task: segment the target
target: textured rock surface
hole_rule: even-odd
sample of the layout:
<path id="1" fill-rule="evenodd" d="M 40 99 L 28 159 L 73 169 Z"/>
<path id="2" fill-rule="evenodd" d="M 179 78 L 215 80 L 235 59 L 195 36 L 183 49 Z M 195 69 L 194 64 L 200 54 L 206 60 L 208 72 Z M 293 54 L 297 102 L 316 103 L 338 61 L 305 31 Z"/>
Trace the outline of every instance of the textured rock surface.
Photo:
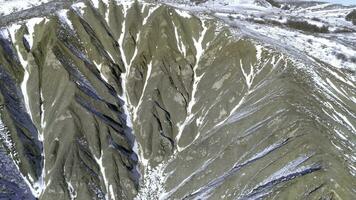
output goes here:
<path id="1" fill-rule="evenodd" d="M 236 36 L 228 27 L 209 15 L 194 16 L 165 5 L 133 2 L 97 1 L 75 4 L 68 10 L 58 11 L 54 16 L 32 19 L 0 29 L 0 94 L 1 138 L 4 146 L 0 152 L 2 160 L 1 166 L 13 160 L 16 167 L 7 168 L 1 174 L 1 196 L 17 199 L 106 199 L 256 199 L 261 197 L 272 199 L 350 199 L 356 195 L 355 164 L 355 85 L 353 79 L 355 71 L 337 68 L 318 60 L 306 59 L 275 48 L 267 47 L 250 38 Z M 13 173 L 13 178 L 3 177 Z"/>

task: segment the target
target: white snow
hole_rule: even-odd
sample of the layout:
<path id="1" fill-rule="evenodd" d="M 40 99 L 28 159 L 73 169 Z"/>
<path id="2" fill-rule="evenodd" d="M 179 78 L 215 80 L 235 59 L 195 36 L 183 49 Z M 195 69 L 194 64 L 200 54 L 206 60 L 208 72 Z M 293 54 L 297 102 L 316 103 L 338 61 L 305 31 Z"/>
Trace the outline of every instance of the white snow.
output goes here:
<path id="1" fill-rule="evenodd" d="M 256 51 L 256 57 L 257 61 L 260 61 L 262 58 L 263 46 L 262 46 L 258 44 L 255 45 Z"/>
<path id="2" fill-rule="evenodd" d="M 344 93 L 343 91 L 342 93 L 342 91 L 337 88 L 339 87 L 336 87 L 332 81 L 328 78 L 326 78 L 326 82 L 337 92 L 342 96 L 347 99 L 349 99 L 349 97 L 347 97 Z"/>
<path id="3" fill-rule="evenodd" d="M 317 58 L 331 64 L 336 68 L 349 68 L 355 65 L 347 61 L 342 61 L 336 58 L 335 52 L 343 53 L 347 58 L 356 55 L 355 49 L 334 41 L 333 39 L 317 35 L 307 34 L 298 31 L 277 27 L 266 27 L 262 25 L 254 24 L 246 24 L 249 31 L 257 33 L 262 36 L 270 38 L 285 46 L 290 46 L 303 52 L 307 52 L 308 56 Z M 127 91 L 127 82 L 129 77 L 132 64 L 138 53 L 138 48 L 136 45 L 133 55 L 130 60 L 126 57 L 124 46 L 126 30 L 126 20 L 123 20 L 121 34 L 118 41 L 120 46 L 120 52 L 126 71 L 123 75 L 122 80 L 123 93 L 120 97 L 124 102 L 124 111 L 127 117 L 127 126 L 132 127 L 132 123 L 136 121 L 138 117 L 138 112 L 141 106 L 152 72 L 152 60 L 147 66 L 147 71 L 143 88 L 138 104 L 134 107 L 131 103 Z M 202 22 L 203 30 L 197 39 L 193 38 L 193 43 L 196 51 L 195 60 L 195 64 L 193 67 L 193 82 L 191 96 L 187 106 L 187 116 L 183 121 L 177 124 L 178 128 L 178 133 L 176 137 L 178 143 L 186 126 L 191 123 L 195 116 L 193 109 L 197 102 L 196 95 L 198 91 L 198 85 L 204 74 L 198 75 L 199 64 L 206 48 L 203 44 L 208 28 L 204 22 Z M 152 170 L 148 165 L 148 159 L 144 158 L 143 150 L 141 149 L 139 144 L 135 141 L 134 149 L 145 169 L 145 176 L 143 188 L 135 199 L 144 199 L 148 196 L 159 194 L 159 196 L 166 194 L 164 187 L 166 176 L 164 172 L 166 164 L 162 163 Z M 246 88 L 246 92 L 229 113 L 228 117 L 215 126 L 219 126 L 225 123 L 241 106 L 252 91 L 253 82 L 257 72 L 252 64 L 243 65 L 240 59 L 241 74 L 245 81 Z M 252 3 L 252 0 L 240 0 L 224 1 L 210 2 L 202 5 L 214 10 L 214 5 L 227 12 L 232 12 L 237 7 L 248 7 L 262 12 L 264 9 Z M 288 165 L 266 179 L 263 183 L 279 178 L 286 174 L 303 169 L 297 167 L 307 159 L 306 155 L 298 158 Z M 21 89 L 24 96 L 26 109 L 32 117 L 27 90 L 28 79 L 30 75 L 27 62 L 19 52 L 18 46 L 16 46 L 20 61 L 25 71 L 23 82 L 21 84 Z M 104 182 L 107 193 L 106 199 L 110 197 L 115 198 L 113 186 L 109 184 L 103 163 L 103 152 L 101 152 L 101 156 L 95 159 L 99 166 Z M 356 131 L 355 127 L 348 117 L 334 109 L 334 114 L 330 116 L 340 123 L 347 125 L 352 131 Z M 30 34 L 25 36 L 32 48 L 34 38 L 33 34 L 35 25 L 42 22 L 43 18 L 34 18 L 34 20 L 29 20 L 27 24 Z M 332 93 L 331 88 L 345 98 L 350 99 L 345 91 L 335 85 L 334 82 L 327 78 L 328 89 L 325 85 L 320 86 L 328 93 Z M 177 27 L 173 22 L 174 33 L 179 52 L 186 57 L 187 50 L 183 42 Z M 38 196 L 44 190 L 45 186 L 43 178 L 45 174 L 43 169 L 42 177 L 38 182 L 33 184 L 33 192 Z M 57 13 L 61 21 L 73 29 L 73 25 L 68 18 L 67 14 L 68 10 L 62 10 Z M 42 112 L 41 121 L 42 132 L 39 136 L 40 141 L 43 141 L 43 133 L 46 126 L 44 104 L 40 107 Z M 354 82 L 338 75 L 336 72 L 326 69 L 337 79 L 345 83 L 354 87 Z M 149 7 L 148 15 L 144 17 L 142 23 L 143 27 L 148 22 L 149 18 L 159 6 Z M 222 19 L 230 15 L 242 19 L 246 16 L 240 14 L 217 13 L 214 15 Z M 124 19 L 126 18 L 128 10 L 132 2 L 128 1 L 123 1 L 123 7 Z M 259 62 L 262 58 L 262 46 L 256 44 L 256 57 Z M 184 18 L 188 18 L 192 17 L 188 11 L 176 10 L 177 14 Z M 83 15 L 84 3 L 79 3 L 72 5 L 76 10 Z M 94 63 L 100 72 L 100 76 L 107 82 L 109 81 L 102 71 L 102 64 Z M 75 199 L 76 194 L 72 185 L 68 181 L 68 188 L 72 199 Z M 206 111 L 205 115 L 196 120 L 198 127 L 205 121 L 204 119 L 208 112 L 214 104 Z M 266 148 L 265 150 L 254 155 L 251 159 L 259 157 L 270 151 L 272 148 Z M 18 25 L 9 27 L 12 40 L 14 41 L 14 32 L 19 28 Z M 306 20 L 311 24 L 321 27 L 325 23 L 311 20 Z M 341 131 L 335 130 L 337 136 L 344 140 L 348 139 Z M 281 56 L 276 62 L 274 56 L 271 63 L 275 66 L 281 60 Z M 178 188 L 191 178 L 192 174 L 176 187 Z M 177 145 L 178 152 L 182 151 L 190 145 L 183 147 Z M 140 41 L 140 31 L 136 34 L 137 45 Z M 99 4 L 99 0 L 91 0 L 96 8 Z M 10 136 L 5 134 L 9 145 L 12 145 Z M 105 17 L 107 23 L 109 20 L 109 11 L 106 12 Z M 322 16 L 325 12 L 315 13 L 315 16 Z M 318 9 L 326 6 L 326 3 L 321 6 L 309 9 Z M 29 185 L 34 182 L 30 175 Z M 3 125 L 0 119 L 0 133 Z M 201 135 L 198 133 L 192 143 Z M 222 3 L 228 5 L 225 8 L 221 7 Z M 142 8 L 142 12 L 146 9 L 146 4 Z M 332 17 L 336 13 L 332 13 L 327 16 Z M 314 80 L 320 84 L 321 80 Z M 255 19 L 263 19 L 255 16 Z M 41 91 L 41 97 L 43 100 L 43 95 Z M 194 8 L 188 8 L 189 11 Z M 281 21 L 285 22 L 285 18 Z M 335 98 L 339 100 L 337 96 Z"/>
<path id="4" fill-rule="evenodd" d="M 347 139 L 345 135 L 340 131 L 336 129 L 334 130 L 335 132 L 339 137 L 340 138 L 343 140 L 347 141 Z"/>
<path id="5" fill-rule="evenodd" d="M 186 57 L 187 53 L 187 51 L 186 47 L 183 42 L 182 39 L 183 38 L 179 35 L 177 26 L 175 24 L 173 20 L 173 23 L 174 29 L 176 41 L 178 49 L 183 56 Z"/>
<path id="6" fill-rule="evenodd" d="M 243 76 L 244 76 L 245 80 L 248 90 L 250 89 L 254 78 L 254 69 L 252 65 L 250 63 L 250 66 L 249 73 L 245 72 L 244 68 L 242 64 L 242 60 L 240 58 L 240 65 Z"/>
<path id="7" fill-rule="evenodd" d="M 143 180 L 140 190 L 138 194 L 134 199 L 137 200 L 146 200 L 150 197 L 156 197 L 157 200 L 160 199 L 165 199 L 160 197 L 165 193 L 165 191 L 164 186 L 166 178 L 166 173 L 165 175 L 164 170 L 167 164 L 162 162 L 157 166 L 154 168 L 149 167 L 151 166 L 147 166 Z"/>
<path id="8" fill-rule="evenodd" d="M 46 18 L 39 17 L 35 17 L 37 18 L 32 18 L 27 21 L 26 20 L 26 25 L 28 29 L 29 34 L 28 35 L 24 35 L 24 36 L 28 43 L 30 47 L 30 49 L 32 48 L 34 40 L 34 34 L 36 25 L 41 23 L 41 22 L 45 21 L 46 24 L 47 20 Z"/>
<path id="9" fill-rule="evenodd" d="M 36 182 L 33 182 L 33 189 L 35 197 L 39 197 L 42 193 L 45 190 L 46 186 L 44 178 L 45 171 L 45 167 L 43 166 L 42 172 L 40 177 L 39 178 Z"/>
<path id="10" fill-rule="evenodd" d="M 280 43 L 287 46 L 291 46 L 301 51 L 306 53 L 312 57 L 318 58 L 318 59 L 331 64 L 335 67 L 340 68 L 348 68 L 355 65 L 349 61 L 343 61 L 337 58 L 336 53 L 343 53 L 348 59 L 356 54 L 356 50 L 350 48 L 331 39 L 309 35 L 298 32 L 295 31 L 277 27 L 272 27 L 267 29 L 261 28 L 257 25 L 251 25 L 248 27 L 257 32 L 263 35 L 274 39 Z"/>
<path id="11" fill-rule="evenodd" d="M 293 48 L 306 53 L 310 56 L 326 62 L 337 68 L 342 68 L 355 69 L 355 64 L 351 62 L 351 58 L 356 56 L 356 49 L 348 45 L 348 41 L 355 41 L 355 34 L 351 34 L 335 33 L 335 35 L 325 34 L 311 34 L 277 25 L 253 23 L 249 20 L 256 20 L 261 21 L 270 20 L 277 21 L 283 24 L 289 19 L 298 19 L 298 21 L 306 21 L 312 24 L 320 27 L 325 25 L 329 27 L 329 31 L 342 30 L 346 27 L 355 29 L 351 24 L 345 20 L 345 15 L 356 7 L 327 7 L 332 4 L 320 4 L 316 6 L 305 8 L 286 10 L 271 7 L 264 5 L 258 5 L 252 0 L 220 0 L 216 1 L 210 0 L 206 2 L 196 5 L 184 0 L 178 2 L 166 0 L 162 0 L 167 4 L 180 9 L 193 13 L 209 13 L 230 25 L 242 30 L 237 33 L 251 35 L 255 38 L 262 39 L 266 42 L 272 43 L 278 46 L 288 48 Z M 345 55 L 347 60 L 343 61 L 335 56 L 341 53 Z M 340 43 L 338 40 L 345 41 Z"/>
<path id="12" fill-rule="evenodd" d="M 14 145 L 12 141 L 10 133 L 7 129 L 1 118 L 1 112 L 0 114 L 0 136 L 2 140 L 5 147 L 9 149 L 13 149 Z"/>
<path id="13" fill-rule="evenodd" d="M 69 193 L 70 197 L 71 200 L 75 200 L 77 198 L 77 194 L 73 186 L 70 182 L 67 182 L 68 188 Z"/>
<path id="14" fill-rule="evenodd" d="M 110 191 L 110 186 L 111 186 L 108 181 L 108 177 L 107 177 L 105 172 L 105 168 L 103 164 L 103 151 L 101 151 L 101 154 L 99 158 L 98 158 L 94 156 L 94 158 L 96 161 L 99 167 L 101 174 L 103 178 L 104 183 L 106 191 L 107 191 L 106 196 L 105 200 L 106 199 L 109 199 L 111 197 L 113 199 L 115 199 L 115 194 L 111 192 L 113 191 L 111 189 Z"/>
<path id="15" fill-rule="evenodd" d="M 108 8 L 105 14 L 105 20 L 109 26 L 109 19 L 110 9 Z"/>
<path id="16" fill-rule="evenodd" d="M 242 74 L 244 78 L 247 89 L 247 90 L 239 101 L 231 110 L 229 114 L 226 118 L 215 125 L 214 128 L 216 128 L 226 123 L 230 118 L 241 106 L 245 101 L 245 100 L 248 96 L 250 94 L 254 91 L 251 87 L 254 79 L 256 75 L 256 73 L 254 73 L 254 67 L 251 63 L 248 70 L 250 71 L 247 72 L 243 64 L 241 58 L 240 61 L 240 66 Z M 257 45 L 257 49 L 256 47 L 257 53 L 257 65 L 261 64 L 261 62 L 262 46 Z M 262 65 L 260 66 L 264 66 L 266 65 Z"/>
<path id="17" fill-rule="evenodd" d="M 195 64 L 193 68 L 193 81 L 192 92 L 190 96 L 191 97 L 188 103 L 187 110 L 187 115 L 184 121 L 177 124 L 178 128 L 178 132 L 176 138 L 175 138 L 178 144 L 184 130 L 185 126 L 189 124 L 193 118 L 195 114 L 191 112 L 193 108 L 196 103 L 196 99 L 195 97 L 197 90 L 198 85 L 200 81 L 204 74 L 201 74 L 199 77 L 197 74 L 197 69 L 199 65 L 202 56 L 205 50 L 206 48 L 207 50 L 208 42 L 204 48 L 203 46 L 203 42 L 208 29 L 204 21 L 201 21 L 203 30 L 200 34 L 198 39 L 193 38 L 193 41 L 195 48 L 196 51 Z M 178 152 L 183 150 L 188 146 L 184 147 L 180 147 L 177 143 L 177 148 Z M 200 136 L 199 131 L 195 138 L 190 144 L 191 144 Z"/>
<path id="18" fill-rule="evenodd" d="M 254 0 L 219 0 L 217 1 L 213 0 L 209 0 L 205 2 L 202 5 L 210 8 L 221 8 L 227 10 L 234 10 L 234 8 L 239 7 L 243 7 L 253 9 L 265 9 L 267 8 L 257 4 L 256 3 Z M 270 6 L 267 7 L 270 8 Z"/>
<path id="19" fill-rule="evenodd" d="M 43 173 L 44 175 L 44 168 L 42 169 L 42 173 L 38 181 L 34 181 L 33 177 L 29 174 L 26 175 L 28 176 L 24 176 L 20 170 L 19 166 L 20 162 L 17 158 L 17 152 L 13 153 L 13 143 L 9 132 L 4 124 L 1 119 L 1 113 L 0 115 L 0 136 L 7 148 L 11 150 L 9 154 L 16 167 L 16 168 L 24 181 L 31 191 L 33 195 L 33 196 L 38 198 L 44 189 L 45 189 L 44 178 Z M 0 35 L 2 32 L 2 30 L 0 30 Z"/>
<path id="20" fill-rule="evenodd" d="M 192 16 L 186 11 L 177 9 L 175 10 L 177 14 L 184 18 L 191 18 Z"/>
<path id="21" fill-rule="evenodd" d="M 132 2 L 127 2 L 124 4 L 122 4 L 122 10 L 124 18 L 123 22 L 122 23 L 122 28 L 120 36 L 118 40 L 121 57 L 125 68 L 125 72 L 122 76 L 122 95 L 118 97 L 124 102 L 124 107 L 123 105 L 125 116 L 126 114 L 126 125 L 131 128 L 132 128 L 132 134 L 134 134 L 132 121 L 131 118 L 132 117 L 130 113 L 134 108 L 131 103 L 127 93 L 127 86 L 126 86 L 130 71 L 131 65 L 137 54 L 138 48 L 136 45 L 134 53 L 128 64 L 128 62 L 125 51 L 124 50 L 124 39 L 126 32 L 126 18 L 128 10 L 132 4 Z M 133 150 L 139 158 L 139 161 L 145 165 L 146 165 L 148 161 L 143 157 L 143 150 L 139 149 L 140 145 L 138 144 L 136 140 L 135 140 L 133 148 Z M 140 36 L 140 32 L 138 32 L 136 37 L 137 39 L 137 44 Z"/>
<path id="22" fill-rule="evenodd" d="M 43 102 L 41 105 L 41 134 L 39 134 L 39 139 L 42 143 L 44 140 L 43 140 L 44 138 L 44 129 L 46 128 L 45 113 L 44 104 Z M 40 94 L 41 100 L 44 102 L 44 99 L 42 90 L 41 89 Z"/>
<path id="23" fill-rule="evenodd" d="M 91 0 L 92 3 L 95 8 L 99 8 L 99 1 L 101 0 Z"/>
<path id="24" fill-rule="evenodd" d="M 138 47 L 140 39 L 140 35 L 141 31 L 138 31 L 137 35 L 136 36 L 136 44 L 135 48 L 134 53 L 129 63 L 129 66 L 132 66 L 132 64 L 137 55 L 138 51 Z"/>
<path id="25" fill-rule="evenodd" d="M 31 8 L 32 7 L 43 4 L 44 3 L 51 1 L 49 0 L 0 0 L 0 16 L 3 15 L 7 15 L 12 13 L 15 12 Z"/>
<path id="26" fill-rule="evenodd" d="M 186 184 L 194 178 L 198 174 L 204 171 L 206 171 L 207 167 L 217 158 L 215 157 L 214 159 L 212 158 L 207 159 L 200 167 L 183 180 L 176 186 L 169 191 L 165 191 L 164 193 L 160 194 L 160 198 L 158 199 L 164 200 L 169 199 L 170 196 L 174 193 L 180 188 Z"/>
<path id="27" fill-rule="evenodd" d="M 116 199 L 114 189 L 113 191 L 113 187 L 111 184 L 109 187 L 109 192 L 113 200 L 115 200 Z"/>
<path id="28" fill-rule="evenodd" d="M 18 29 L 22 26 L 18 24 L 14 24 L 10 25 L 8 28 L 7 26 L 8 32 L 10 35 L 10 39 L 11 37 L 12 42 L 16 42 L 15 39 L 15 34 L 17 30 L 20 30 Z"/>
<path id="29" fill-rule="evenodd" d="M 109 5 L 109 1 L 111 0 L 101 0 L 104 4 L 108 6 Z"/>
<path id="30" fill-rule="evenodd" d="M 43 151 L 42 150 L 41 154 L 43 158 L 43 166 L 41 174 L 38 181 L 33 184 L 33 186 L 36 191 L 38 196 L 40 196 L 42 192 L 46 189 L 45 177 L 46 173 L 45 168 L 46 163 L 45 154 L 45 145 L 43 145 Z M 38 140 L 43 144 L 44 140 L 44 135 L 46 126 L 45 115 L 44 103 L 42 103 L 41 106 L 41 126 L 38 133 Z M 40 92 L 40 97 L 43 102 L 44 102 L 44 98 L 42 88 Z"/>
<path id="31" fill-rule="evenodd" d="M 120 46 L 120 52 L 122 59 L 123 62 L 126 70 L 126 73 L 128 73 L 129 69 L 128 61 L 127 60 L 123 45 L 124 45 L 124 39 L 126 32 L 126 19 L 127 11 L 130 5 L 124 4 L 121 6 L 123 7 L 122 10 L 124 18 L 123 22 L 121 24 L 122 28 L 120 36 L 118 40 L 118 42 Z M 123 84 L 125 84 L 124 82 L 123 80 Z M 126 76 L 126 75 L 127 74 L 123 75 Z"/>
<path id="32" fill-rule="evenodd" d="M 68 11 L 70 10 L 60 10 L 57 14 L 59 18 L 62 23 L 67 25 L 71 30 L 75 30 L 74 29 L 72 22 L 69 20 L 68 15 Z"/>
<path id="33" fill-rule="evenodd" d="M 101 78 L 107 83 L 109 83 L 108 79 L 104 74 L 102 70 L 102 63 L 99 64 L 94 61 L 94 64 L 99 71 L 100 73 Z"/>
<path id="34" fill-rule="evenodd" d="M 14 163 L 14 164 L 20 175 L 24 181 L 31 191 L 31 192 L 35 197 L 39 197 L 40 194 L 42 190 L 37 187 L 37 184 L 29 173 L 27 176 L 24 176 L 20 170 L 19 167 L 19 161 L 17 158 L 17 152 L 13 153 L 13 152 L 14 151 L 10 151 L 10 154 L 9 154 L 12 159 L 11 159 Z M 13 143 L 9 132 L 4 124 L 1 119 L 1 113 L 0 116 L 0 136 L 7 148 L 8 148 L 11 150 L 13 149 Z"/>
<path id="35" fill-rule="evenodd" d="M 120 48 L 120 53 L 126 70 L 122 78 L 122 84 L 123 94 L 119 97 L 125 102 L 124 109 L 125 113 L 127 117 L 126 121 L 127 125 L 127 126 L 132 127 L 132 122 L 130 118 L 130 114 L 129 109 L 131 108 L 131 104 L 128 97 L 127 98 L 126 85 L 128 76 L 130 72 L 130 68 L 131 60 L 129 64 L 128 62 L 125 51 L 124 50 L 124 39 L 126 32 L 126 18 L 127 12 L 131 4 L 123 4 L 123 10 L 122 8 L 124 19 L 122 23 L 122 28 L 120 36 L 118 40 Z"/>
<path id="36" fill-rule="evenodd" d="M 83 15 L 84 13 L 84 8 L 86 7 L 85 3 L 81 2 L 77 3 L 76 3 L 71 6 L 74 10 L 78 12 L 78 14 Z"/>
<path id="37" fill-rule="evenodd" d="M 15 45 L 16 50 L 21 64 L 24 69 L 24 77 L 22 82 L 20 86 L 22 93 L 24 97 L 24 101 L 26 110 L 32 120 L 32 115 L 29 102 L 29 98 L 27 90 L 27 83 L 29 79 L 29 68 L 28 63 L 23 57 L 19 50 L 19 46 L 17 45 Z M 17 24 L 14 24 L 8 27 L 8 28 L 11 38 L 12 41 L 15 42 L 15 34 L 16 32 L 21 26 Z"/>
<path id="38" fill-rule="evenodd" d="M 28 174 L 26 178 L 21 172 L 17 165 L 18 164 L 15 164 L 18 169 L 18 170 L 20 173 L 22 178 L 29 187 L 33 196 L 38 198 L 40 196 L 42 189 L 38 187 L 38 183 L 34 182 L 34 181 L 30 174 Z"/>
<path id="39" fill-rule="evenodd" d="M 156 5 L 152 7 L 149 7 L 149 11 L 147 15 L 143 20 L 142 25 L 144 26 L 147 22 L 149 18 L 154 12 L 155 11 L 161 6 L 158 5 Z"/>
<path id="40" fill-rule="evenodd" d="M 196 60 L 195 64 L 193 68 L 194 76 L 194 80 L 192 93 L 190 102 L 189 102 L 187 110 L 188 110 L 188 113 L 191 113 L 192 109 L 196 102 L 195 98 L 195 94 L 197 91 L 197 86 L 201 79 L 203 75 L 198 76 L 197 73 L 197 69 L 199 65 L 201 58 L 204 52 L 207 47 L 203 48 L 203 41 L 207 32 L 208 28 L 205 24 L 203 20 L 202 23 L 202 25 L 203 29 L 198 40 L 197 41 L 194 37 L 193 40 L 196 51 Z"/>
<path id="41" fill-rule="evenodd" d="M 339 118 L 341 118 L 341 120 L 347 124 L 351 129 L 355 134 L 356 132 L 356 130 L 352 123 L 350 122 L 346 116 L 340 113 L 335 110 L 334 111 Z"/>
<path id="42" fill-rule="evenodd" d="M 139 44 L 141 37 L 141 31 L 138 31 L 136 37 L 136 44 L 134 52 L 132 57 L 128 65 L 129 67 L 129 69 L 132 65 L 132 64 L 138 53 Z M 145 26 L 147 22 L 147 21 L 151 15 L 159 6 L 158 5 L 154 7 L 149 7 L 149 11 L 147 15 L 143 20 L 142 22 L 142 26 Z M 123 33 L 121 38 L 121 35 L 119 41 L 121 45 L 123 43 L 124 34 Z M 143 12 L 145 8 L 148 4 L 143 3 L 142 9 L 141 12 Z M 125 23 L 124 21 L 123 26 L 125 26 L 126 22 Z M 125 31 L 126 28 L 127 27 L 122 27 L 125 28 L 125 29 L 122 30 Z M 124 11 L 126 17 L 126 12 L 128 11 Z M 123 48 L 122 51 L 123 52 L 124 52 Z M 124 4 L 123 6 L 125 6 Z M 119 46 L 121 47 L 123 46 Z M 126 61 L 127 63 L 127 60 Z"/>
<path id="43" fill-rule="evenodd" d="M 355 87 L 356 87 L 355 83 L 350 81 L 350 80 L 347 79 L 343 77 L 336 72 L 334 72 L 334 71 L 327 68 L 326 69 L 329 73 L 333 75 L 333 77 L 346 84 L 354 88 Z"/>
<path id="44" fill-rule="evenodd" d="M 5 28 L 0 28 L 0 35 L 4 38 L 8 40 L 12 39 L 11 38 L 9 31 Z"/>
<path id="45" fill-rule="evenodd" d="M 302 172 L 302 171 L 307 169 L 311 167 L 309 166 L 299 166 L 303 163 L 308 159 L 310 158 L 310 155 L 302 155 L 292 161 L 288 164 L 283 167 L 271 175 L 253 188 L 250 192 L 250 193 L 255 189 L 265 185 L 271 182 L 273 182 L 273 180 L 277 180 L 281 178 L 285 177 L 294 173 Z M 270 192 L 270 190 L 265 190 L 263 191 L 262 191 L 255 196 L 247 198 L 246 199 L 257 199 L 262 197 Z M 242 192 L 242 195 L 244 195 L 244 192 Z"/>
<path id="46" fill-rule="evenodd" d="M 32 120 L 32 115 L 29 102 L 29 96 L 27 90 L 27 85 L 29 78 L 29 73 L 28 68 L 29 68 L 26 61 L 25 62 L 20 54 L 19 56 L 22 61 L 24 69 L 24 76 L 23 80 L 21 84 L 21 88 L 22 94 L 23 92 L 25 106 L 28 114 L 29 114 L 31 118 Z M 18 50 L 18 47 L 17 48 Z"/>
<path id="47" fill-rule="evenodd" d="M 133 118 L 134 122 L 137 118 L 138 114 L 138 110 L 139 110 L 143 100 L 143 98 L 145 94 L 146 89 L 149 81 L 150 76 L 151 78 L 152 68 L 152 60 L 147 66 L 147 71 L 145 80 L 141 95 L 139 101 L 137 105 L 134 109 L 133 116 Z"/>

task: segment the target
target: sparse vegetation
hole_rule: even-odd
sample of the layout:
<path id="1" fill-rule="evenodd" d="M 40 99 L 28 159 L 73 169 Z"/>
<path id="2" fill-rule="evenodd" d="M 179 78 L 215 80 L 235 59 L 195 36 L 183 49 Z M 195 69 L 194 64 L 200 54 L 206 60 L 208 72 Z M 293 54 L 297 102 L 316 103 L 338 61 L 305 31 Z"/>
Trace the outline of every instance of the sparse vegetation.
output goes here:
<path id="1" fill-rule="evenodd" d="M 313 17 L 312 20 L 320 22 L 321 20 L 319 18 L 315 17 Z"/>
<path id="2" fill-rule="evenodd" d="M 346 14 L 346 20 L 350 21 L 355 20 L 356 20 L 356 10 L 351 11 L 347 16 Z"/>
<path id="3" fill-rule="evenodd" d="M 281 6 L 279 3 L 273 0 L 265 0 L 273 6 L 273 7 L 277 7 L 280 8 Z"/>
<path id="4" fill-rule="evenodd" d="M 338 59 L 343 61 L 347 61 L 347 59 L 346 55 L 345 55 L 341 53 L 336 53 L 337 60 Z"/>
<path id="5" fill-rule="evenodd" d="M 309 23 L 306 21 L 302 21 L 288 20 L 286 24 L 288 27 L 304 31 L 308 32 L 319 33 L 327 33 L 329 32 L 328 27 L 324 25 L 325 26 L 320 27 Z"/>
<path id="6" fill-rule="evenodd" d="M 343 28 L 345 27 L 341 28 L 335 28 L 337 29 L 332 32 L 334 33 L 351 33 L 355 31 L 353 29 Z"/>
<path id="7" fill-rule="evenodd" d="M 234 19 L 235 18 L 231 15 L 228 15 L 229 20 L 233 21 Z"/>
<path id="8" fill-rule="evenodd" d="M 204 3 L 208 0 L 192 0 L 192 2 L 193 2 L 197 5 L 203 3 Z"/>
<path id="9" fill-rule="evenodd" d="M 353 25 L 356 25 L 356 10 L 351 11 L 348 15 L 346 15 L 345 19 L 348 21 L 352 21 Z"/>
<path id="10" fill-rule="evenodd" d="M 286 5 L 282 5 L 281 8 L 281 9 L 286 10 L 290 10 L 290 6 L 285 4 Z"/>
<path id="11" fill-rule="evenodd" d="M 344 54 L 339 52 L 333 52 L 333 53 L 336 57 L 338 59 L 344 62 L 347 62 L 356 63 L 356 57 L 354 56 L 348 57 Z"/>
<path id="12" fill-rule="evenodd" d="M 356 57 L 351 57 L 350 60 L 352 63 L 356 63 Z"/>

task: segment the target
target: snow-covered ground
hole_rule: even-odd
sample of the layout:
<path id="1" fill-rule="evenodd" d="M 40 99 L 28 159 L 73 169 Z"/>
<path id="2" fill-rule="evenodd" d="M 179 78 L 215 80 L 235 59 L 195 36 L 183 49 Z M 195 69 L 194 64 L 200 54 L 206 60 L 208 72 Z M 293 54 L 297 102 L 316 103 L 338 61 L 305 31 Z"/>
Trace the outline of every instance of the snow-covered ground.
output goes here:
<path id="1" fill-rule="evenodd" d="M 337 68 L 345 68 L 354 71 L 356 70 L 356 26 L 350 22 L 345 20 L 346 15 L 356 8 L 351 6 L 348 7 L 329 3 L 315 3 L 312 5 L 294 4 L 290 4 L 287 9 L 283 9 L 271 6 L 263 0 L 209 0 L 203 3 L 196 5 L 191 3 L 187 0 L 176 1 L 168 0 L 164 0 L 165 3 L 180 9 L 193 13 L 207 13 L 217 18 L 223 22 L 238 30 L 237 32 L 262 40 L 278 47 L 296 51 L 297 54 L 303 53 L 308 56 L 325 62 L 332 65 Z M 321 33 L 298 30 L 290 27 L 286 22 L 290 21 L 305 22 L 320 28 L 327 27 L 327 33 Z"/>
<path id="2" fill-rule="evenodd" d="M 356 1 L 352 0 L 324 0 L 328 2 L 341 4 L 346 5 L 356 5 Z"/>
<path id="3" fill-rule="evenodd" d="M 51 0 L 0 0 L 0 16 L 3 15 L 7 15 L 11 13 L 19 11 L 30 8 L 34 6 L 41 5 L 41 4 L 49 2 Z"/>

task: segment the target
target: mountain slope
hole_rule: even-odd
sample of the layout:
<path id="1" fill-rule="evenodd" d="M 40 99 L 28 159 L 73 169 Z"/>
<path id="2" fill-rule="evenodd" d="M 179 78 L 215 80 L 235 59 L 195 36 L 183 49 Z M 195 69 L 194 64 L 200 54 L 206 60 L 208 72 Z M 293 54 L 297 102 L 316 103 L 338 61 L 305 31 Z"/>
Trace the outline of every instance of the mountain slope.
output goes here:
<path id="1" fill-rule="evenodd" d="M 13 183 L 0 183 L 9 190 L 14 183 L 19 189 L 13 189 L 14 193 L 6 196 L 16 199 L 20 192 L 41 199 L 256 199 L 261 197 L 271 199 L 318 199 L 328 198 L 351 199 L 355 194 L 355 103 L 354 66 L 345 64 L 348 68 L 324 62 L 303 52 L 273 46 L 265 40 L 257 40 L 255 36 L 242 37 L 242 26 L 234 29 L 217 19 L 217 15 L 201 14 L 195 16 L 167 5 L 125 1 L 95 1 L 75 4 L 68 10 L 58 11 L 53 17 L 35 18 L 2 28 L 0 34 L 0 92 L 2 141 L 7 152 L 4 156 L 13 160 L 25 180 L 8 180 Z"/>

